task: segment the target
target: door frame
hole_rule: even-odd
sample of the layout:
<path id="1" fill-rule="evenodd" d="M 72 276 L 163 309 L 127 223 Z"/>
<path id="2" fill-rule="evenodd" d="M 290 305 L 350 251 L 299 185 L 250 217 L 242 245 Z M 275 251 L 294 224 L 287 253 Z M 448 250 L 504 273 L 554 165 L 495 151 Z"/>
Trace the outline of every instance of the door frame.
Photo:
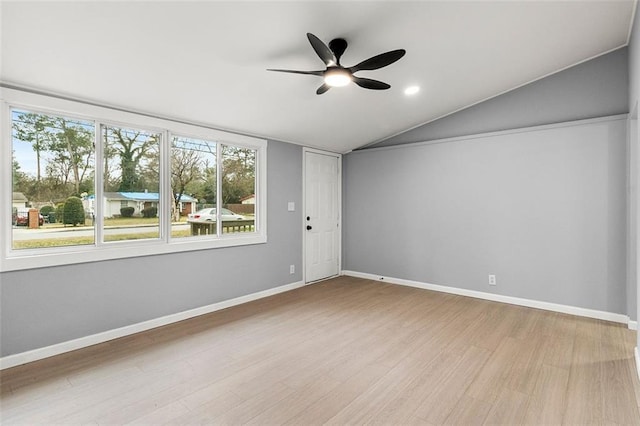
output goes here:
<path id="1" fill-rule="evenodd" d="M 302 228 L 302 279 L 305 284 L 311 284 L 307 280 L 306 276 L 307 262 L 306 234 L 305 230 L 306 222 L 306 159 L 307 153 L 317 154 L 331 156 L 337 158 L 338 162 L 338 174 L 337 178 L 338 184 L 337 198 L 338 216 L 338 266 L 337 275 L 325 278 L 326 279 L 342 275 L 342 184 L 342 154 L 307 147 L 303 147 L 302 154 L 302 204 L 301 208 Z M 313 282 L 323 281 L 321 279 Z"/>

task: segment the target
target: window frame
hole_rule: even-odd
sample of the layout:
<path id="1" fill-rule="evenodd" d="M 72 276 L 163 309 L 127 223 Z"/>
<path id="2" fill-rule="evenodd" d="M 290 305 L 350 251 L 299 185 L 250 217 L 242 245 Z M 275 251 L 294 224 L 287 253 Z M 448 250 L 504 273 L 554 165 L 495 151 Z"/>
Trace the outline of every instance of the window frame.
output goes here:
<path id="1" fill-rule="evenodd" d="M 1 170 L 0 181 L 0 199 L 4 207 L 0 208 L 0 272 L 127 258 L 267 243 L 267 140 L 218 130 L 199 123 L 191 123 L 75 100 L 0 87 L 1 140 L 0 151 Z M 11 199 L 13 186 L 11 170 L 13 140 L 11 109 L 20 109 L 36 113 L 70 117 L 94 122 L 96 135 L 95 172 L 96 177 L 94 190 L 96 199 L 96 220 L 94 230 L 95 240 L 93 244 L 32 249 L 12 249 Z M 256 150 L 255 190 L 256 198 L 255 231 L 250 233 L 235 233 L 187 238 L 171 238 L 170 208 L 172 200 L 170 177 L 172 139 L 174 135 L 211 140 L 221 147 L 225 145 Z M 103 218 L 98 214 L 102 207 L 103 187 L 101 164 L 102 158 L 102 142 L 100 133 L 104 125 L 119 125 L 161 132 L 160 159 L 160 200 L 158 204 L 160 220 L 160 238 L 147 240 L 129 240 L 114 242 L 103 242 Z M 221 200 L 222 194 L 218 191 L 216 206 Z M 216 160 L 219 168 L 222 160 L 219 155 Z"/>

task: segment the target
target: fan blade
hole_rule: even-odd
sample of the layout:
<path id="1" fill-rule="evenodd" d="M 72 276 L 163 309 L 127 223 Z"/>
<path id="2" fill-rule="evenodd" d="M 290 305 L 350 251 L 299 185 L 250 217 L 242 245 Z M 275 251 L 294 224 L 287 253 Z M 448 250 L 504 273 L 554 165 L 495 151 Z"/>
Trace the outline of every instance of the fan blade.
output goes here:
<path id="1" fill-rule="evenodd" d="M 389 65 L 397 61 L 405 55 L 406 51 L 402 49 L 386 52 L 368 59 L 348 69 L 353 73 L 362 70 L 375 70 Z"/>
<path id="2" fill-rule="evenodd" d="M 388 89 L 391 87 L 389 84 L 379 81 L 371 79 L 353 76 L 353 82 L 362 87 L 367 89 L 378 90 L 383 90 Z"/>
<path id="3" fill-rule="evenodd" d="M 333 52 L 329 48 L 328 46 L 317 37 L 311 33 L 307 33 L 308 40 L 319 57 L 324 62 L 326 66 L 333 66 L 337 65 L 337 59 Z"/>
<path id="4" fill-rule="evenodd" d="M 286 73 L 303 74 L 308 75 L 323 76 L 324 72 L 325 71 L 301 71 L 293 70 L 273 69 L 267 69 L 267 71 L 281 72 Z"/>
<path id="5" fill-rule="evenodd" d="M 320 95 L 328 91 L 331 87 L 325 83 L 318 88 L 316 92 L 317 95 Z"/>

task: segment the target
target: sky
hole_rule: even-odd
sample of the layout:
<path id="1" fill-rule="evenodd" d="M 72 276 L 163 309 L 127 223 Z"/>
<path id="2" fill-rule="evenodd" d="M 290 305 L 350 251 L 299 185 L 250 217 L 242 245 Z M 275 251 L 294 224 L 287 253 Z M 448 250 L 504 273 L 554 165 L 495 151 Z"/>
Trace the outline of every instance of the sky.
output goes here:
<path id="1" fill-rule="evenodd" d="M 37 173 L 37 156 L 32 143 L 23 141 L 17 138 L 15 130 L 13 132 L 12 145 L 13 155 L 20 165 L 20 171 L 35 177 Z M 21 121 L 20 116 L 23 114 L 28 113 L 28 111 L 14 109 L 12 112 L 12 122 L 15 124 Z M 45 174 L 45 169 L 48 158 L 48 151 L 41 151 L 41 174 Z M 89 121 L 84 121 L 66 118 L 70 122 L 77 123 L 85 126 L 86 128 L 93 129 L 93 123 Z"/>
<path id="2" fill-rule="evenodd" d="M 20 171 L 36 177 L 37 162 L 36 155 L 31 143 L 23 142 L 13 138 L 13 153 L 14 157 L 20 165 Z"/>
<path id="3" fill-rule="evenodd" d="M 20 166 L 20 171 L 34 177 L 37 175 L 37 156 L 32 143 L 23 141 L 17 138 L 14 129 L 13 135 L 12 148 L 14 157 L 18 162 Z M 184 148 L 200 152 L 211 163 L 215 163 L 216 149 L 216 142 L 186 137 L 175 137 L 174 142 L 176 148 Z M 50 153 L 46 151 L 41 151 L 41 174 L 45 175 L 46 166 L 49 159 Z M 20 116 L 29 112 L 21 110 L 12 110 L 12 119 L 14 123 L 21 123 Z M 69 121 L 83 125 L 92 131 L 94 125 L 92 122 L 66 118 Z"/>

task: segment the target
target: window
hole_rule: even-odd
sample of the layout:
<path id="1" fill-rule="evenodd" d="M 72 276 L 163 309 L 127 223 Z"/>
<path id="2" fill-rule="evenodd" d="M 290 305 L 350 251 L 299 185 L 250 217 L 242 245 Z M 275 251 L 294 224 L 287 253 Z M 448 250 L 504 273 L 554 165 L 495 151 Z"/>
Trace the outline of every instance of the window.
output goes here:
<path id="1" fill-rule="evenodd" d="M 172 136 L 171 165 L 172 223 L 171 238 L 197 238 L 201 236 L 235 233 L 256 233 L 256 217 L 253 205 L 248 206 L 240 204 L 242 199 L 255 192 L 256 183 L 255 176 L 255 166 L 256 150 L 229 145 L 213 141 L 180 136 Z M 221 181 L 218 180 L 217 175 L 221 175 Z M 217 209 L 219 203 L 224 207 Z M 217 193 L 221 193 L 219 201 Z M 182 218 L 187 219 L 184 224 Z"/>
<path id="2" fill-rule="evenodd" d="M 222 232 L 226 233 L 245 232 L 253 228 L 253 222 L 254 212 L 251 208 L 255 204 L 242 204 L 242 200 L 255 193 L 255 165 L 256 151 L 251 149 L 228 146 L 223 146 L 222 153 L 222 199 L 223 205 L 231 206 L 232 205 L 237 209 L 243 208 L 242 215 L 237 215 L 230 211 L 221 210 L 223 222 Z"/>
<path id="3" fill-rule="evenodd" d="M 94 123 L 81 119 L 58 115 L 39 113 L 21 109 L 11 109 L 12 153 L 11 159 L 12 209 L 11 247 L 15 250 L 94 244 L 93 222 L 88 219 L 85 209 L 86 195 L 93 192 L 95 168 L 94 141 Z M 79 226 L 84 230 L 71 234 L 66 228 Z M 38 221 L 34 224 L 28 220 L 30 214 L 38 216 Z M 33 227 L 48 231 L 36 233 Z"/>
<path id="4" fill-rule="evenodd" d="M 0 211 L 2 251 L 1 271 L 107 259 L 250 244 L 266 242 L 266 141 L 197 126 L 8 89 L 2 89 L 3 129 L 1 155 L 3 173 L 2 204 L 12 207 Z"/>
<path id="5" fill-rule="evenodd" d="M 175 135 L 172 139 L 171 164 L 172 224 L 171 238 L 191 238 L 206 235 L 217 235 L 217 215 L 211 211 L 215 208 L 217 197 L 217 142 Z M 185 223 L 181 224 L 184 218 Z"/>
<path id="6" fill-rule="evenodd" d="M 104 203 L 103 208 L 103 233 L 104 241 L 115 241 L 160 238 L 160 224 L 157 208 L 153 207 L 153 203 L 158 203 L 161 198 L 160 191 L 160 152 L 161 134 L 153 131 L 103 125 L 101 135 L 103 142 L 103 159 L 102 182 Z"/>

